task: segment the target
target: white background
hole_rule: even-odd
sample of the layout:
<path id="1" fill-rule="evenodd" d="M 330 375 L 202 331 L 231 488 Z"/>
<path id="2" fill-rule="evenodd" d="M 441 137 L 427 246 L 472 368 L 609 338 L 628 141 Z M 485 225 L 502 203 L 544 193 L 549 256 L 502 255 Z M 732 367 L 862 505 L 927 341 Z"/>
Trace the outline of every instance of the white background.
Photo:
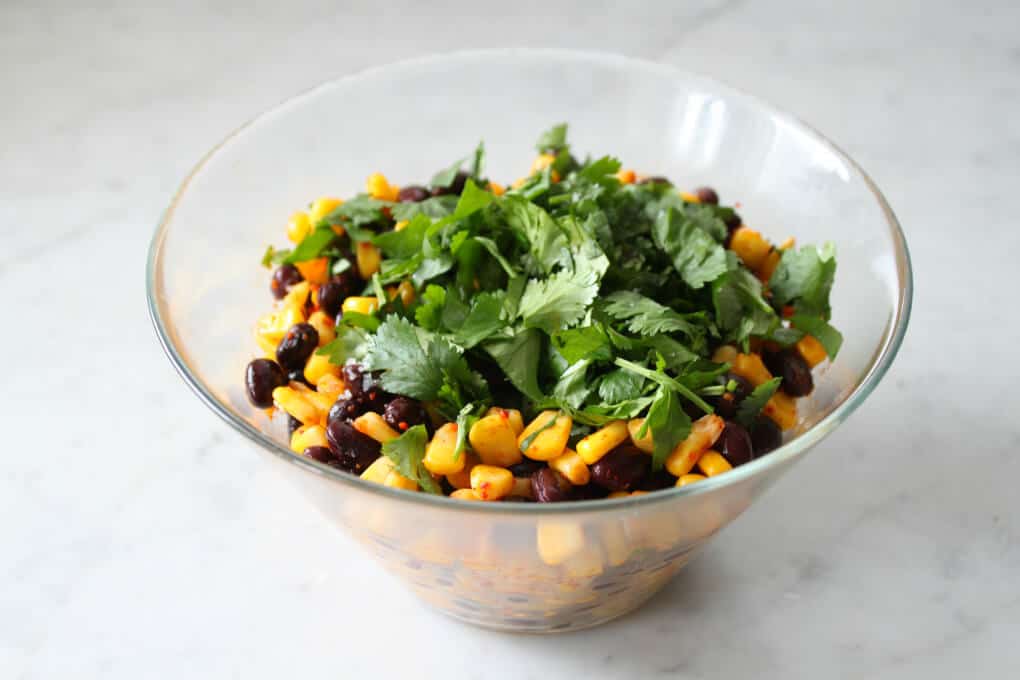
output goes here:
<path id="1" fill-rule="evenodd" d="M 0 678 L 216 678 L 457 677 L 907 678 L 1008 677 L 1020 670 L 1020 434 L 1016 360 L 1020 155 L 1020 10 L 1014 2 L 726 2 L 503 2 L 496 6 L 419 2 L 287 4 L 276 8 L 198 2 L 147 10 L 133 2 L 98 7 L 5 0 L 0 5 L 0 287 L 6 301 L 0 314 L 0 405 L 6 439 L 0 483 Z M 434 51 L 509 44 L 607 49 L 708 73 L 799 114 L 836 140 L 875 177 L 903 221 L 914 259 L 917 288 L 912 326 L 891 374 L 858 413 L 720 537 L 649 606 L 601 629 L 559 637 L 507 636 L 458 625 L 426 610 L 313 513 L 289 487 L 255 464 L 255 455 L 187 391 L 159 350 L 145 312 L 142 271 L 147 240 L 177 184 L 208 148 L 251 115 L 319 82 L 372 65 Z"/>

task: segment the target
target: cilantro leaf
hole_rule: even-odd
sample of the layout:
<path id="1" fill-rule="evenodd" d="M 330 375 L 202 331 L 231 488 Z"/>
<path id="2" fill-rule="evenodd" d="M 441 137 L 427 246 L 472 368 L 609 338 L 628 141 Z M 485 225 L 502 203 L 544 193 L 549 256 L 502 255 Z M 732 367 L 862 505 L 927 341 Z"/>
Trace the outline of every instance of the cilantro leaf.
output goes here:
<path id="1" fill-rule="evenodd" d="M 471 301 L 470 308 L 459 327 L 455 329 L 453 336 L 454 341 L 466 349 L 473 347 L 489 337 L 496 334 L 504 328 L 505 322 L 502 317 L 505 293 L 501 291 L 479 293 Z"/>
<path id="2" fill-rule="evenodd" d="M 652 233 L 656 245 L 670 257 L 675 269 L 691 289 L 697 289 L 714 280 L 727 271 L 726 253 L 715 238 L 682 210 L 669 206 L 656 217 Z"/>
<path id="3" fill-rule="evenodd" d="M 662 387 L 679 393 L 707 413 L 712 413 L 714 409 L 693 391 L 685 385 L 666 375 L 661 368 L 657 370 L 652 370 L 621 358 L 617 358 L 613 361 L 617 366 L 657 383 Z"/>
<path id="4" fill-rule="evenodd" d="M 262 267 L 271 268 L 271 265 L 284 263 L 286 259 L 292 252 L 288 249 L 276 250 L 273 245 L 269 245 L 263 255 L 261 261 Z"/>
<path id="5" fill-rule="evenodd" d="M 425 491 L 432 494 L 442 494 L 441 490 L 423 463 L 428 439 L 428 433 L 423 425 L 416 425 L 403 432 L 400 436 L 383 444 L 382 453 L 394 463 L 396 469 L 401 475 L 417 482 L 420 487 Z"/>
<path id="6" fill-rule="evenodd" d="M 798 314 L 818 316 L 827 321 L 831 314 L 829 295 L 833 284 L 836 265 L 834 254 L 834 248 L 830 242 L 820 249 L 812 245 L 805 246 L 797 250 L 791 249 L 784 251 L 781 260 L 769 282 L 770 289 L 773 295 L 773 304 L 779 307 L 792 303 Z"/>
<path id="7" fill-rule="evenodd" d="M 383 208 L 392 207 L 392 203 L 373 198 L 367 194 L 359 194 L 338 206 L 324 217 L 316 227 L 329 226 L 341 226 L 345 228 L 353 240 L 370 240 L 373 234 L 369 231 L 358 229 L 366 225 L 379 222 L 384 219 Z"/>
<path id="8" fill-rule="evenodd" d="M 612 354 L 610 342 L 606 333 L 600 326 L 584 326 L 553 333 L 552 338 L 553 345 L 570 364 L 584 359 L 599 360 L 607 360 L 611 358 Z"/>
<path id="9" fill-rule="evenodd" d="M 421 295 L 422 304 L 415 311 L 415 319 L 420 326 L 430 331 L 438 330 L 441 324 L 442 314 L 446 299 L 446 291 L 441 287 L 430 283 Z"/>
<path id="10" fill-rule="evenodd" d="M 793 327 L 815 337 L 823 347 L 830 360 L 835 359 L 843 343 L 843 336 L 839 331 L 827 322 L 817 317 L 802 315 L 795 315 L 789 319 Z"/>
<path id="11" fill-rule="evenodd" d="M 753 274 L 740 264 L 735 254 L 731 252 L 727 254 L 727 272 L 712 283 L 712 296 L 716 322 L 723 333 L 723 339 L 746 346 L 750 336 L 767 336 L 774 327 L 779 326 L 779 320 L 773 309 L 763 297 L 761 283 Z"/>
<path id="12" fill-rule="evenodd" d="M 458 173 L 465 162 L 468 158 L 461 158 L 443 170 L 435 174 L 430 181 L 430 186 L 438 188 L 449 188 L 453 183 L 456 178 Z"/>
<path id="13" fill-rule="evenodd" d="M 645 379 L 643 377 L 621 368 L 617 368 L 601 377 L 598 386 L 598 396 L 606 403 L 614 403 L 640 398 Z"/>
<path id="14" fill-rule="evenodd" d="M 554 126 L 541 134 L 536 143 L 536 148 L 539 152 L 556 151 L 567 146 L 566 140 L 568 128 L 567 123 L 561 123 Z"/>
<path id="15" fill-rule="evenodd" d="M 598 293 L 599 283 L 596 273 L 584 262 L 578 262 L 576 271 L 559 271 L 546 279 L 532 279 L 528 281 L 521 298 L 518 312 L 524 323 L 525 327 L 540 328 L 551 334 L 575 324 L 583 318 L 588 308 Z"/>
<path id="16" fill-rule="evenodd" d="M 513 385 L 531 400 L 542 400 L 543 394 L 538 383 L 538 366 L 542 348 L 542 334 L 534 329 L 524 329 L 506 338 L 490 339 L 481 346 L 496 362 Z"/>
<path id="17" fill-rule="evenodd" d="M 317 350 L 316 354 L 329 357 L 330 363 L 342 366 L 349 359 L 361 359 L 367 350 L 369 334 L 361 328 L 345 325 L 341 325 L 336 328 L 337 337 L 332 341 Z"/>
<path id="18" fill-rule="evenodd" d="M 746 397 L 739 404 L 735 418 L 737 422 L 746 428 L 750 428 L 766 404 L 779 387 L 782 378 L 776 377 L 758 386 Z"/>
<path id="19" fill-rule="evenodd" d="M 690 434 L 691 426 L 690 418 L 683 409 L 675 392 L 664 386 L 660 386 L 646 418 L 644 427 L 648 428 L 651 432 L 654 444 L 654 450 L 652 456 L 652 469 L 657 470 L 661 469 L 666 459 L 675 447 Z"/>
<path id="20" fill-rule="evenodd" d="M 317 227 L 314 231 L 303 239 L 286 257 L 283 262 L 287 264 L 291 264 L 308 261 L 320 257 L 321 253 L 334 239 L 336 235 L 330 227 Z"/>
<path id="21" fill-rule="evenodd" d="M 474 153 L 471 168 L 470 176 L 476 180 L 474 181 L 481 181 L 483 170 L 484 172 L 485 156 L 485 150 L 484 141 L 480 141 Z"/>
<path id="22" fill-rule="evenodd" d="M 451 215 L 456 207 L 459 197 L 451 194 L 438 195 L 419 202 L 409 202 L 397 203 L 390 207 L 392 218 L 397 221 L 408 221 L 421 214 L 434 219 L 440 219 Z"/>
<path id="23" fill-rule="evenodd" d="M 432 225 L 432 220 L 420 213 L 413 217 L 401 231 L 387 231 L 372 238 L 372 243 L 379 247 L 385 256 L 390 258 L 403 259 L 411 258 L 421 251 L 423 241 L 428 230 Z"/>
<path id="24" fill-rule="evenodd" d="M 612 177 L 612 181 L 618 181 L 613 175 L 620 169 L 621 165 L 619 160 L 610 156 L 605 156 L 585 164 L 578 173 L 580 177 L 593 182 L 600 182 L 605 181 L 607 177 Z"/>
<path id="25" fill-rule="evenodd" d="M 605 297 L 604 311 L 614 318 L 626 322 L 626 327 L 630 332 L 643 335 L 655 335 L 674 332 L 679 332 L 692 339 L 703 337 L 706 332 L 705 326 L 691 321 L 689 316 L 677 313 L 670 308 L 660 304 L 651 299 L 633 291 L 618 291 Z"/>
<path id="26" fill-rule="evenodd" d="M 492 193 L 478 187 L 473 180 L 468 179 L 458 201 L 457 205 L 453 213 L 448 219 L 460 220 L 464 219 L 487 206 L 495 199 Z"/>
<path id="27" fill-rule="evenodd" d="M 520 196 L 509 195 L 503 200 L 502 205 L 507 225 L 525 238 L 529 245 L 531 258 L 536 272 L 550 273 L 561 260 L 563 250 L 566 246 L 566 238 L 553 218 L 541 207 Z"/>

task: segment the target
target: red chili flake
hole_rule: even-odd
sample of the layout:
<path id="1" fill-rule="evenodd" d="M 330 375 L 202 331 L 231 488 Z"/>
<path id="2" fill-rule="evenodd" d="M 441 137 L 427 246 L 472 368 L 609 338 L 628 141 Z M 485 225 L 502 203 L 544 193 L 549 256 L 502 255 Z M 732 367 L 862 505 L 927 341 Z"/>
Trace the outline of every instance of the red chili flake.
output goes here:
<path id="1" fill-rule="evenodd" d="M 401 430 L 407 430 L 409 427 L 407 423 L 401 420 L 398 424 L 398 428 Z"/>

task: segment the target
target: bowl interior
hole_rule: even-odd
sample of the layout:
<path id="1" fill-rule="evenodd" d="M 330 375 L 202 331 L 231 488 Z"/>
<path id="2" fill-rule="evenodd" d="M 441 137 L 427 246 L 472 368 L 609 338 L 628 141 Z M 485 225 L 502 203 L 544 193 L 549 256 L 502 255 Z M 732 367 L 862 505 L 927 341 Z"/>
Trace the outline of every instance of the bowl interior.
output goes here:
<path id="1" fill-rule="evenodd" d="M 613 154 L 637 172 L 669 176 L 679 187 L 714 186 L 725 203 L 738 202 L 746 223 L 778 241 L 792 235 L 801 243 L 834 241 L 838 254 L 833 323 L 844 332 L 845 343 L 836 363 L 824 366 L 813 395 L 802 406 L 801 438 L 772 456 L 794 455 L 831 429 L 853 409 L 846 399 L 862 400 L 891 360 L 906 323 L 910 296 L 909 262 L 895 219 L 866 176 L 836 148 L 791 117 L 709 79 L 619 57 L 570 52 L 501 50 L 461 54 L 402 63 L 339 80 L 297 97 L 245 126 L 205 159 L 181 189 L 153 243 L 150 267 L 150 304 L 167 345 L 186 378 L 236 427 L 286 456 L 284 431 L 247 403 L 242 386 L 243 368 L 257 350 L 251 335 L 255 319 L 270 309 L 269 274 L 258 262 L 267 244 L 283 245 L 287 216 L 320 195 L 348 196 L 363 190 L 366 175 L 378 170 L 397 184 L 422 183 L 485 139 L 489 177 L 506 184 L 527 172 L 537 135 L 553 123 L 568 121 L 572 146 L 581 155 Z M 768 466 L 768 457 L 751 464 L 749 474 Z"/>

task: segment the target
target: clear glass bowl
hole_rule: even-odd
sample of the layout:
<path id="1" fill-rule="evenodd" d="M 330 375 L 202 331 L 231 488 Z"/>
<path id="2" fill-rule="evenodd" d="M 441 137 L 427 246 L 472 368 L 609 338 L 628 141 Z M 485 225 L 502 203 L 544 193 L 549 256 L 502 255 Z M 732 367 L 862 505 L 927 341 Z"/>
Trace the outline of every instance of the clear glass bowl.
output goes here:
<path id="1" fill-rule="evenodd" d="M 207 155 L 183 184 L 152 240 L 147 276 L 149 307 L 160 341 L 183 378 L 215 413 L 249 440 L 264 460 L 274 462 L 330 520 L 349 532 L 424 599 L 453 617 L 491 628 L 536 632 L 572 630 L 595 625 L 631 610 L 656 593 L 716 533 L 744 511 L 777 478 L 849 416 L 883 378 L 901 342 L 908 321 L 912 284 L 907 248 L 891 208 L 865 173 L 829 141 L 791 116 L 710 79 L 654 64 L 611 55 L 555 50 L 491 50 L 421 59 L 378 68 L 323 85 L 253 119 Z M 319 195 L 350 195 L 363 189 L 366 174 L 379 170 L 396 183 L 422 182 L 485 139 L 491 178 L 507 182 L 527 172 L 538 133 L 559 121 L 570 121 L 570 140 L 579 153 L 612 153 L 640 172 L 668 176 L 681 187 L 713 185 L 726 202 L 739 202 L 745 221 L 778 241 L 792 234 L 800 243 L 835 241 L 839 260 L 833 299 L 834 322 L 846 336 L 839 360 L 816 371 L 816 390 L 801 405 L 801 423 L 781 449 L 728 473 L 690 486 L 623 499 L 554 504 L 468 503 L 370 484 L 291 454 L 282 425 L 246 403 L 242 379 L 245 365 L 257 350 L 251 335 L 255 319 L 269 308 L 268 273 L 257 264 L 265 245 L 283 241 L 287 215 Z"/>

